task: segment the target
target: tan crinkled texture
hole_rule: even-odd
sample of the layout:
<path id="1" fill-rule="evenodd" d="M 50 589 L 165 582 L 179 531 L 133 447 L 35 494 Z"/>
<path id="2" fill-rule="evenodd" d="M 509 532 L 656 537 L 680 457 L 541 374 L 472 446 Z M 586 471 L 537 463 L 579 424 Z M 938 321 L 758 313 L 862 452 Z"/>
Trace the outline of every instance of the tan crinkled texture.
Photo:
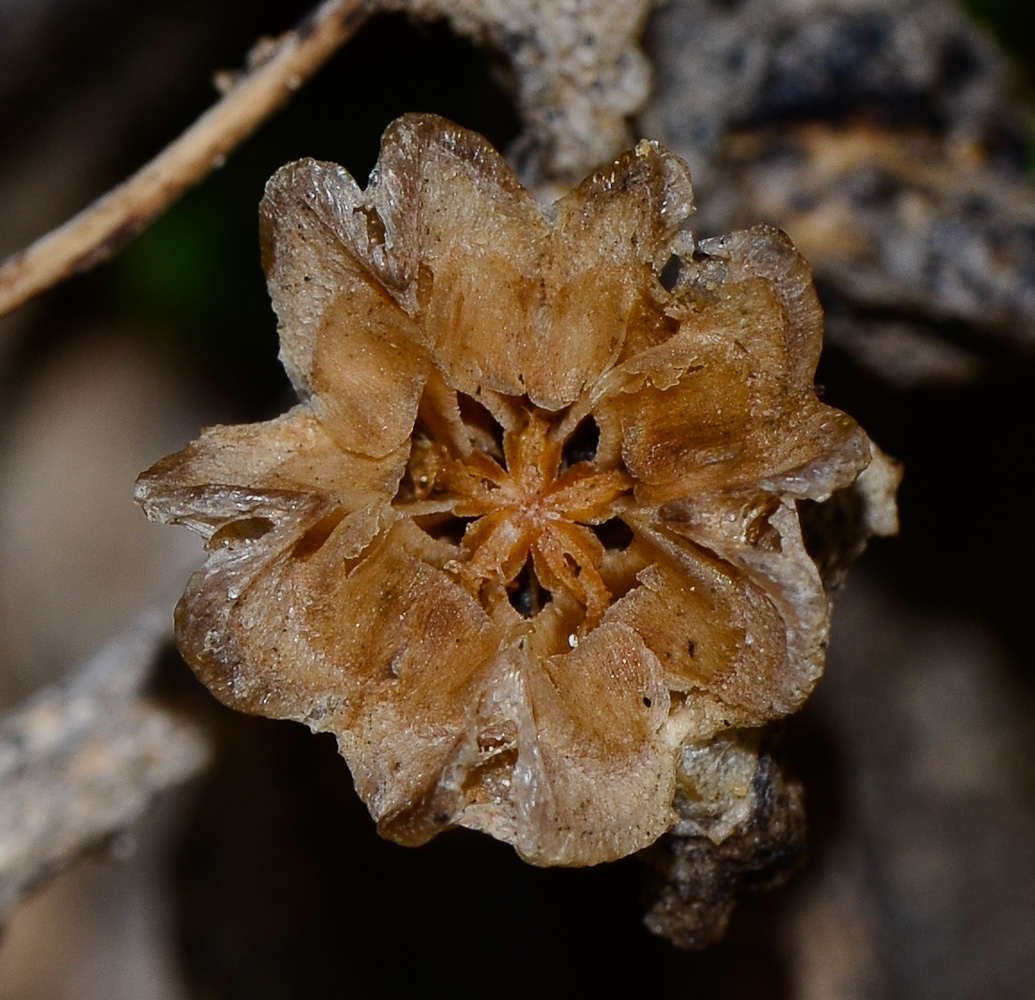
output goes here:
<path id="1" fill-rule="evenodd" d="M 589 865 L 641 850 L 671 827 L 680 751 L 734 727 L 754 727 L 799 708 L 821 673 L 829 613 L 819 576 L 803 545 L 795 503 L 849 486 L 870 461 L 871 444 L 852 419 L 818 401 L 812 386 L 823 322 L 807 267 L 781 232 L 762 227 L 690 247 L 680 228 L 693 206 L 686 164 L 654 143 L 643 142 L 543 212 L 485 140 L 437 117 L 413 114 L 392 124 L 366 191 L 338 166 L 306 160 L 285 166 L 271 180 L 261 207 L 263 258 L 280 324 L 282 358 L 303 401 L 286 415 L 259 425 L 209 428 L 199 440 L 140 476 L 137 496 L 151 518 L 185 524 L 208 538 L 208 556 L 176 610 L 179 646 L 198 676 L 228 705 L 335 733 L 360 793 L 385 836 L 414 845 L 455 824 L 479 829 L 511 843 L 535 864 Z M 671 292 L 660 281 L 661 270 L 679 247 L 684 259 Z"/>

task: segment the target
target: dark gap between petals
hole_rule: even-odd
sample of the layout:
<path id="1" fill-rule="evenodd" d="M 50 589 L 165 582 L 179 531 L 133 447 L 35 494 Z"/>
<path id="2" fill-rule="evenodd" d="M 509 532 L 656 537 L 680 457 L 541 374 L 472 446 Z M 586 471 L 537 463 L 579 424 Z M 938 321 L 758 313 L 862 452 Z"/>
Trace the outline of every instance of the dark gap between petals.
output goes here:
<path id="1" fill-rule="evenodd" d="M 682 265 L 681 259 L 677 255 L 672 254 L 667 261 L 658 275 L 660 283 L 667 291 L 672 292 L 677 285 Z"/>
<path id="2" fill-rule="evenodd" d="M 507 589 L 508 598 L 512 606 L 526 619 L 534 618 L 552 599 L 552 595 L 549 591 L 542 587 L 529 559 L 512 584 Z"/>
<path id="3" fill-rule="evenodd" d="M 435 540 L 446 541 L 459 546 L 463 539 L 469 524 L 477 518 L 471 517 L 461 517 L 451 514 L 435 514 L 414 518 L 414 523 L 426 534 Z"/>
<path id="4" fill-rule="evenodd" d="M 562 471 L 581 462 L 593 461 L 596 456 L 600 438 L 600 432 L 599 427 L 592 416 L 587 416 L 578 423 L 565 442 L 562 451 Z"/>
<path id="5" fill-rule="evenodd" d="M 612 518 L 598 525 L 587 525 L 606 550 L 618 551 L 626 549 L 633 541 L 633 533 L 630 527 L 620 518 Z"/>

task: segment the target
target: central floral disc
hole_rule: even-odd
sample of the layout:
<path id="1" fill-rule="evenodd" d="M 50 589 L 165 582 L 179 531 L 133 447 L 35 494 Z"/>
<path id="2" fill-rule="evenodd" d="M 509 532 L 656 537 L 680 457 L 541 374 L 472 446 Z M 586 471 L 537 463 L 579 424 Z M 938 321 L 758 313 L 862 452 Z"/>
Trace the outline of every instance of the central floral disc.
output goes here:
<path id="1" fill-rule="evenodd" d="M 600 467 L 596 455 L 598 430 L 591 416 L 574 423 L 566 412 L 550 413 L 531 406 L 526 400 L 500 396 L 494 403 L 505 414 L 506 428 L 476 401 L 449 391 L 425 396 L 421 421 L 396 506 L 435 537 L 452 539 L 459 551 L 447 567 L 491 613 L 505 601 L 527 618 L 534 617 L 558 593 L 565 593 L 583 608 L 585 623 L 596 624 L 613 598 L 603 578 L 601 565 L 605 551 L 599 526 L 612 523 L 605 535 L 615 536 L 615 519 L 628 504 L 633 481 L 624 469 Z"/>

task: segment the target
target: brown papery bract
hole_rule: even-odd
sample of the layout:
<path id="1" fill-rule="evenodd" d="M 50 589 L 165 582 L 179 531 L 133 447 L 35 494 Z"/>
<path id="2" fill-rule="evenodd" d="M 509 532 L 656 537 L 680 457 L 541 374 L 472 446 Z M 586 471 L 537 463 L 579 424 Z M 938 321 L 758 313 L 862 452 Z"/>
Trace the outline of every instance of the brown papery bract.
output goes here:
<path id="1" fill-rule="evenodd" d="M 736 727 L 757 727 L 800 706 L 821 674 L 828 627 L 828 601 L 799 529 L 797 501 L 822 500 L 851 484 L 871 460 L 871 444 L 852 419 L 818 401 L 812 386 L 823 322 L 807 267 L 784 235 L 765 226 L 694 246 L 680 228 L 693 206 L 686 164 L 646 140 L 544 212 L 484 139 L 432 115 L 410 115 L 391 124 L 366 191 L 336 165 L 306 160 L 287 165 L 270 180 L 261 208 L 263 258 L 280 327 L 281 356 L 302 402 L 276 421 L 217 428 L 140 476 L 136 495 L 152 519 L 184 524 L 208 538 L 208 557 L 176 609 L 179 647 L 200 678 L 227 705 L 333 732 L 383 835 L 414 845 L 455 824 L 475 828 L 511 843 L 533 864 L 590 865 L 641 850 L 671 827 L 681 750 Z M 659 279 L 674 252 L 682 259 L 671 291 Z"/>

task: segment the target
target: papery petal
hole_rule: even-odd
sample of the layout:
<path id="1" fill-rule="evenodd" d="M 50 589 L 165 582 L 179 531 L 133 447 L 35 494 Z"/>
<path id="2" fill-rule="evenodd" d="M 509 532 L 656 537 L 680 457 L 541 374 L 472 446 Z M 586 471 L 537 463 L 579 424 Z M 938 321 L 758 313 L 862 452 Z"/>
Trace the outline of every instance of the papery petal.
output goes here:
<path id="1" fill-rule="evenodd" d="M 721 490 L 732 491 L 761 485 L 764 489 L 819 499 L 852 481 L 870 460 L 869 443 L 854 420 L 817 400 L 812 383 L 822 332 L 822 315 L 804 263 L 785 237 L 774 229 L 760 227 L 727 240 L 703 243 L 716 257 L 686 262 L 673 310 L 681 315 L 680 330 L 667 341 L 629 359 L 605 377 L 599 408 L 603 422 L 617 418 L 623 433 L 622 456 L 631 473 L 642 481 L 636 493 L 643 500 L 660 501 Z"/>
<path id="2" fill-rule="evenodd" d="M 814 650 L 803 650 L 798 612 L 818 610 L 805 599 L 806 608 L 792 607 L 772 582 L 786 576 L 787 563 L 808 574 L 807 582 L 823 598 L 817 573 L 802 548 L 795 526 L 768 513 L 766 546 L 758 560 L 740 557 L 749 544 L 724 535 L 718 539 L 695 520 L 693 512 L 671 505 L 674 513 L 661 526 L 635 521 L 636 538 L 628 554 L 647 563 L 637 575 L 638 585 L 611 607 L 604 622 L 621 622 L 638 632 L 660 661 L 667 685 L 686 696 L 684 704 L 675 714 L 688 739 L 701 740 L 732 726 L 753 726 L 796 709 L 818 676 Z M 761 562 L 773 564 L 769 578 L 759 576 Z M 824 600 L 818 606 L 820 626 L 826 624 Z M 742 532 L 747 514 L 737 511 L 737 525 Z M 818 625 L 810 618 L 807 629 Z"/>
<path id="3" fill-rule="evenodd" d="M 380 259 L 385 227 L 370 199 L 341 166 L 302 159 L 280 169 L 270 180 L 260 207 L 263 259 L 273 303 L 280 321 L 281 358 L 298 393 L 306 400 L 343 448 L 381 457 L 398 448 L 411 432 L 429 363 L 417 326 L 385 289 L 386 272 Z"/>
<path id="4" fill-rule="evenodd" d="M 355 506 L 357 502 L 368 502 L 370 494 L 392 496 L 405 466 L 408 449 L 404 447 L 381 459 L 343 452 L 304 403 L 276 419 L 254 424 L 210 427 L 184 450 L 159 461 L 138 478 L 135 497 L 152 520 L 183 524 L 207 538 L 217 530 L 244 519 L 267 518 L 277 527 L 289 522 L 300 525 L 316 511 L 326 512 L 337 506 Z"/>
<path id="5" fill-rule="evenodd" d="M 680 158 L 645 140 L 607 168 L 592 175 L 556 204 L 549 261 L 544 267 L 548 286 L 548 326 L 536 350 L 542 370 L 536 381 L 538 395 L 532 395 L 533 402 L 553 410 L 573 401 L 586 385 L 597 378 L 621 348 L 630 319 L 639 301 L 657 286 L 657 276 L 668 255 L 672 237 L 692 211 L 693 197 L 688 168 Z"/>
<path id="6" fill-rule="evenodd" d="M 386 835 L 405 843 L 421 843 L 442 830 L 460 807 L 460 801 L 436 788 L 479 700 L 479 676 L 499 645 L 498 629 L 459 585 L 420 556 L 421 532 L 405 521 L 392 522 L 389 510 L 355 511 L 319 537 L 276 548 L 251 547 L 247 584 L 227 595 L 226 565 L 217 552 L 194 577 L 178 609 L 178 643 L 204 683 L 226 704 L 244 711 L 304 722 L 314 730 L 334 732 L 352 771 L 356 787 Z M 238 564 L 234 579 L 244 576 Z"/>
<path id="7" fill-rule="evenodd" d="M 589 865 L 615 860 L 647 845 L 672 825 L 676 746 L 666 723 L 669 701 L 657 659 L 630 630 L 620 625 L 606 625 L 594 630 L 578 648 L 560 655 L 539 657 L 523 637 L 502 651 L 488 671 L 474 726 L 467 740 L 457 746 L 449 783 L 463 789 L 466 805 L 456 821 L 512 843 L 526 861 L 541 865 Z"/>
<path id="8" fill-rule="evenodd" d="M 816 565 L 805 548 L 794 499 L 757 494 L 738 497 L 689 498 L 664 505 L 659 513 L 667 534 L 705 549 L 727 564 L 730 574 L 748 580 L 755 593 L 753 603 L 758 604 L 761 594 L 783 622 L 783 664 L 767 675 L 771 679 L 761 684 L 758 706 L 764 708 L 764 697 L 771 697 L 768 718 L 797 710 L 822 674 L 829 633 L 829 600 Z M 773 651 L 755 650 L 761 664 L 771 660 Z"/>
<path id="9" fill-rule="evenodd" d="M 402 300 L 419 319 L 446 380 L 455 388 L 472 396 L 483 387 L 512 395 L 541 395 L 535 324 L 541 307 L 540 259 L 547 228 L 540 209 L 495 149 L 482 137 L 432 115 L 403 115 L 384 132 L 380 159 L 370 182 L 385 222 L 387 251 L 408 291 Z"/>
<path id="10" fill-rule="evenodd" d="M 674 748 L 665 730 L 669 702 L 658 661 L 636 633 L 622 624 L 610 623 L 597 627 L 575 650 L 527 665 L 526 680 L 529 702 L 534 708 L 535 744 L 521 747 L 517 770 L 529 768 L 520 793 L 515 845 L 526 859 L 539 864 L 585 865 L 614 860 L 648 845 L 673 824 Z"/>

